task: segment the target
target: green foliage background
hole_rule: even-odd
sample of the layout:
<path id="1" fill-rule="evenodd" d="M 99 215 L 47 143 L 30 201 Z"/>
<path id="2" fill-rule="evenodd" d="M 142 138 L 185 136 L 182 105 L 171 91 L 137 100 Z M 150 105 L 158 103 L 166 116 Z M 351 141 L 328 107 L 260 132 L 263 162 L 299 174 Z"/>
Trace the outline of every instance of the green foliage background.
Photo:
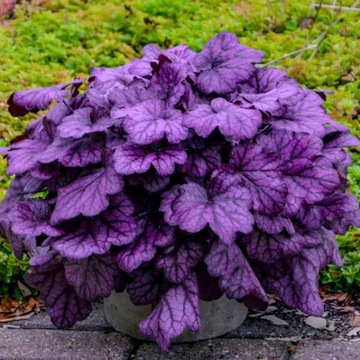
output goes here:
<path id="1" fill-rule="evenodd" d="M 92 66 L 119 66 L 135 57 L 141 56 L 141 48 L 148 43 L 154 43 L 163 48 L 185 43 L 195 50 L 200 50 L 209 38 L 221 31 L 230 31 L 236 34 L 241 42 L 265 53 L 264 63 L 275 61 L 270 65 L 286 70 L 304 86 L 313 89 L 325 89 L 334 91 L 327 99 L 326 108 L 332 117 L 349 127 L 354 135 L 360 136 L 359 114 L 360 110 L 360 44 L 359 40 L 360 18 L 358 11 L 336 11 L 323 8 L 317 13 L 310 0 L 249 0 L 245 1 L 219 0 L 34 0 L 21 2 L 16 8 L 14 18 L 0 21 L 0 146 L 5 145 L 15 136 L 21 134 L 34 115 L 13 119 L 7 112 L 6 100 L 13 91 L 52 85 L 70 80 L 74 77 L 86 76 Z M 346 291 L 360 289 L 360 254 L 358 230 L 351 230 L 348 235 L 339 237 L 340 248 L 345 257 L 345 267 L 341 270 L 333 266 L 321 273 L 321 281 Z M 3 286 L 6 281 L 10 288 L 21 271 L 9 277 L 4 276 L 7 270 L 2 269 L 19 266 L 10 261 L 3 242 L 0 247 L 0 294 L 8 291 Z M 360 197 L 360 153 L 355 149 L 351 149 L 354 156 L 354 165 L 350 170 L 351 189 Z M 9 181 L 5 176 L 5 161 L 0 159 L 0 200 L 5 194 Z M 353 1 L 343 0 L 342 6 L 353 6 Z"/>

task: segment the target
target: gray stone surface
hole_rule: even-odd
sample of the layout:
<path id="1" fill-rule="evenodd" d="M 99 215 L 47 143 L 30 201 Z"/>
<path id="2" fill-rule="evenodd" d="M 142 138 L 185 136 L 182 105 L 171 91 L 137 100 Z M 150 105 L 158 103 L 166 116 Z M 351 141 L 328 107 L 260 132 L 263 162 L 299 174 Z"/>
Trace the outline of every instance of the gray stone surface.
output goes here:
<path id="1" fill-rule="evenodd" d="M 277 326 L 267 321 L 260 318 L 252 318 L 248 317 L 240 327 L 224 336 L 224 337 L 229 338 L 256 339 L 279 338 L 307 338 L 317 340 L 330 340 L 334 337 L 331 333 L 312 328 L 304 324 L 299 323 L 294 326 L 290 323 L 290 326 Z"/>
<path id="2" fill-rule="evenodd" d="M 133 348 L 134 342 L 129 338 L 115 332 L 109 333 L 94 331 L 78 331 L 42 330 L 36 329 L 30 330 L 0 329 L 0 359 L 3 360 L 91 360 L 127 360 Z"/>
<path id="3" fill-rule="evenodd" d="M 154 344 L 141 344 L 136 353 L 134 360 L 221 360 L 255 360 L 259 359 L 266 360 L 289 360 L 288 347 L 289 343 L 281 341 L 249 340 L 233 339 L 221 340 L 223 339 L 214 339 L 212 340 L 207 340 L 195 343 L 181 344 L 173 344 L 169 353 L 164 353 Z"/>
<path id="4" fill-rule="evenodd" d="M 314 360 L 360 360 L 360 342 L 352 341 L 312 341 L 310 340 L 305 342 L 301 342 L 297 344 L 296 349 L 290 360 L 305 360 L 309 359 Z"/>
<path id="5" fill-rule="evenodd" d="M 113 328 L 109 324 L 105 318 L 103 304 L 93 304 L 93 310 L 89 317 L 82 321 L 78 321 L 70 330 L 77 331 L 113 331 Z M 51 329 L 55 330 L 56 328 L 52 323 L 48 314 L 44 311 L 34 315 L 30 318 L 25 320 L 20 320 L 11 322 L 11 326 L 13 326 L 25 329 Z M 8 325 L 4 324 L 5 328 Z"/>

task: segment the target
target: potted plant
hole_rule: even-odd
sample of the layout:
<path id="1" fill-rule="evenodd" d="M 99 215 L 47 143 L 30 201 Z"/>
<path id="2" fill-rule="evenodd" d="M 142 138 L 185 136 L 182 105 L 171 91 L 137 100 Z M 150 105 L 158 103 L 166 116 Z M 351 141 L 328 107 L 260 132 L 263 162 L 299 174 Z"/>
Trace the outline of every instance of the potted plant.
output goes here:
<path id="1" fill-rule="evenodd" d="M 26 250 L 32 257 L 25 281 L 39 290 L 54 324 L 67 329 L 90 314 L 92 301 L 109 296 L 112 291 L 126 291 L 134 305 L 152 305 L 152 311 L 140 324 L 141 334 L 157 341 L 163 349 L 168 349 L 172 340 L 187 328 L 196 332 L 201 326 L 199 300 L 212 301 L 224 295 L 254 309 L 264 309 L 267 304 L 266 292 L 275 293 L 289 306 L 317 316 L 323 313 L 323 304 L 318 294 L 317 277 L 319 270 L 331 262 L 342 265 L 334 234 L 344 234 L 350 225 L 360 226 L 357 198 L 347 192 L 346 168 L 351 164 L 350 155 L 342 148 L 360 143 L 346 128 L 331 119 L 323 108 L 323 94 L 303 88 L 283 71 L 254 66 L 262 61 L 262 53 L 240 44 L 233 33 L 221 33 L 208 42 L 199 54 L 182 45 L 164 51 L 151 44 L 145 47 L 143 57 L 118 68 L 92 68 L 85 92 L 80 92 L 81 79 L 47 88 L 15 92 L 8 101 L 10 114 L 18 116 L 48 108 L 54 99 L 57 103 L 46 114 L 28 126 L 26 133 L 2 151 L 8 162 L 7 176 L 16 175 L 0 208 L 1 234 L 9 240 L 18 257 Z"/>

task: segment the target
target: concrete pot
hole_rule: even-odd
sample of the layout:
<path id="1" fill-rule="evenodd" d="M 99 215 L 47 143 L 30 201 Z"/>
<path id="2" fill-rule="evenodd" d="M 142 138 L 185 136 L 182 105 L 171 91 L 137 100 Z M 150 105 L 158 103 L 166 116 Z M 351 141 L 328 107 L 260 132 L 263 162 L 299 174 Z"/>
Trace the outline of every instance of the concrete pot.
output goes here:
<path id="1" fill-rule="evenodd" d="M 242 324 L 246 317 L 248 311 L 246 306 L 234 300 L 230 300 L 226 296 L 222 296 L 220 299 L 209 302 L 200 301 L 201 330 L 197 334 L 187 330 L 180 336 L 174 339 L 174 342 L 188 342 L 202 340 L 220 336 L 234 330 Z M 110 325 L 117 331 L 137 339 L 149 340 L 141 335 L 138 327 L 139 323 L 147 317 L 151 311 L 151 305 L 141 306 L 132 305 L 127 292 L 119 293 L 113 292 L 110 296 L 104 300 L 105 316 Z"/>

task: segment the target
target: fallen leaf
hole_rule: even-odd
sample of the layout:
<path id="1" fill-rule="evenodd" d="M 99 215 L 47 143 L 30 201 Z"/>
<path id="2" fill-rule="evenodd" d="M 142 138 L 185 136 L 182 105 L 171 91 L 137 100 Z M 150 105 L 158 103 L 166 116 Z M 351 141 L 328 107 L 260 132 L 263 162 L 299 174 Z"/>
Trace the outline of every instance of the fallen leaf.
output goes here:
<path id="1" fill-rule="evenodd" d="M 20 281 L 18 281 L 17 284 L 24 298 L 25 297 L 31 296 L 31 292 L 29 288 Z"/>
<path id="2" fill-rule="evenodd" d="M 360 324 L 360 313 L 357 311 L 355 311 L 354 314 L 350 315 L 349 318 L 349 323 L 351 327 L 355 327 L 354 328 L 359 326 Z"/>
<path id="3" fill-rule="evenodd" d="M 338 302 L 344 302 L 349 296 L 349 294 L 347 293 L 342 294 L 340 297 L 339 295 Z"/>
<path id="4" fill-rule="evenodd" d="M 19 320 L 22 319 L 26 319 L 30 317 L 35 313 L 40 312 L 44 308 L 44 304 L 40 300 L 33 297 L 26 297 L 23 301 L 19 301 L 4 297 L 0 298 L 0 321 L 1 323 Z"/>
<path id="5" fill-rule="evenodd" d="M 344 306 L 340 308 L 340 312 L 343 313 L 355 312 L 355 311 L 354 307 L 350 306 Z"/>
<path id="6" fill-rule="evenodd" d="M 10 317 L 9 318 L 5 318 L 1 319 L 0 317 L 0 323 L 13 322 L 13 321 L 26 320 L 32 317 L 35 314 L 32 312 L 26 315 Z"/>

